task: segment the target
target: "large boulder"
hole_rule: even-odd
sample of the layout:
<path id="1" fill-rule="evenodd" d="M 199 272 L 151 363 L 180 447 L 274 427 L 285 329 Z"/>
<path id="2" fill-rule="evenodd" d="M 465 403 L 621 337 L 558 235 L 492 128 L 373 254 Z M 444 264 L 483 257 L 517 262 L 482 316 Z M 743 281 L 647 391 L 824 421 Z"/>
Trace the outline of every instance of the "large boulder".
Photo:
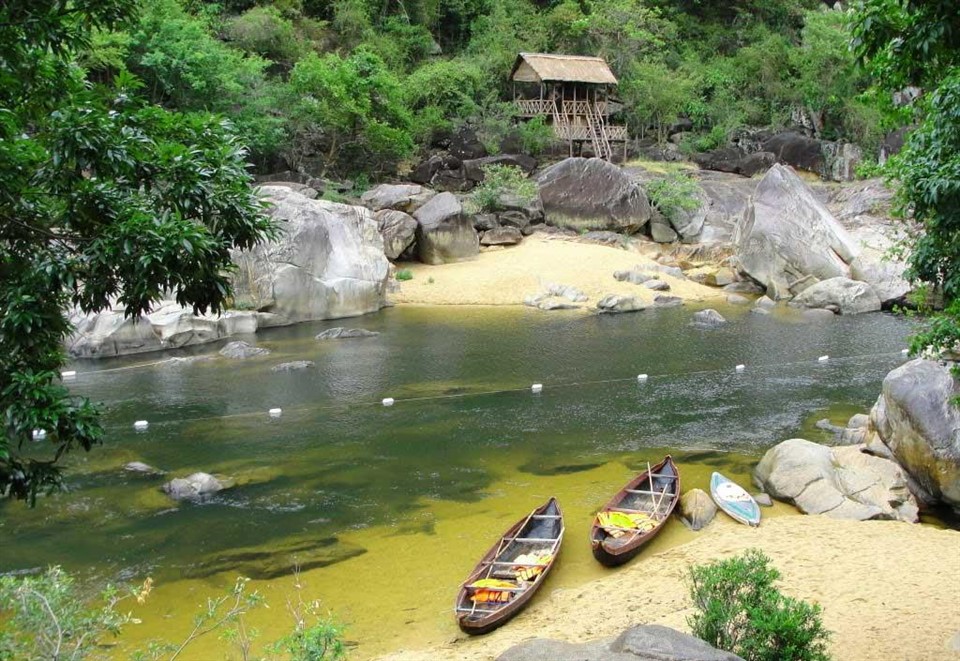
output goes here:
<path id="1" fill-rule="evenodd" d="M 823 308 L 835 310 L 840 314 L 846 315 L 877 311 L 881 310 L 881 300 L 869 284 L 842 277 L 835 277 L 814 284 L 800 293 L 790 302 L 791 306 L 806 308 Z"/>
<path id="2" fill-rule="evenodd" d="M 428 264 L 443 264 L 471 259 L 479 253 L 479 237 L 469 216 L 465 214 L 459 201 L 452 193 L 447 192 L 439 194 L 414 213 L 418 226 L 416 232 L 419 259 Z"/>
<path id="3" fill-rule="evenodd" d="M 545 169 L 537 179 L 547 224 L 591 230 L 609 230 L 630 234 L 640 231 L 650 221 L 651 209 L 645 193 L 638 183 L 620 168 L 602 159 L 568 158 Z"/>
<path id="4" fill-rule="evenodd" d="M 960 393 L 960 387 L 948 368 L 929 360 L 917 359 L 906 363 L 889 373 L 883 381 L 882 392 L 870 414 L 871 426 L 896 459 L 917 482 L 932 496 L 960 511 L 960 411 L 954 402 Z"/>
<path id="5" fill-rule="evenodd" d="M 741 657 L 715 648 L 695 637 L 660 625 L 637 625 L 627 630 L 614 639 L 575 643 L 545 639 L 530 639 L 510 648 L 497 657 L 497 661 L 742 661 Z"/>
<path id="6" fill-rule="evenodd" d="M 281 230 L 278 240 L 261 244 L 248 251 L 238 251 L 233 255 L 238 268 L 233 278 L 235 300 L 258 310 L 267 310 L 282 317 L 287 323 L 354 316 L 379 310 L 383 305 L 389 267 L 377 222 L 368 209 L 320 200 L 312 200 L 285 188 L 265 186 L 260 191 L 270 205 L 269 212 Z"/>
<path id="7" fill-rule="evenodd" d="M 856 520 L 887 519 L 916 522 L 918 518 L 918 504 L 908 487 L 907 478 L 900 466 L 894 462 L 865 453 L 862 445 L 831 448 L 802 439 L 797 438 L 784 441 L 767 451 L 754 471 L 754 482 L 774 498 L 792 503 L 806 514 L 825 514 L 830 517 Z"/>
<path id="8" fill-rule="evenodd" d="M 405 212 L 389 209 L 385 209 L 377 212 L 375 216 L 384 245 L 384 253 L 388 259 L 395 260 L 409 250 L 415 240 L 417 221 Z"/>
<path id="9" fill-rule="evenodd" d="M 389 209 L 411 213 L 428 201 L 437 193 L 422 186 L 414 184 L 395 185 L 391 184 L 381 184 L 367 191 L 361 195 L 361 201 L 374 212 Z"/>
<path id="10" fill-rule="evenodd" d="M 836 277 L 850 277 L 849 263 L 857 256 L 857 248 L 845 230 L 791 168 L 775 164 L 767 173 L 757 187 L 752 203 L 748 205 L 735 237 L 742 269 L 767 288 L 768 295 L 774 298 L 788 298 L 793 295 L 792 286 L 796 283 L 810 277 L 820 281 Z"/>

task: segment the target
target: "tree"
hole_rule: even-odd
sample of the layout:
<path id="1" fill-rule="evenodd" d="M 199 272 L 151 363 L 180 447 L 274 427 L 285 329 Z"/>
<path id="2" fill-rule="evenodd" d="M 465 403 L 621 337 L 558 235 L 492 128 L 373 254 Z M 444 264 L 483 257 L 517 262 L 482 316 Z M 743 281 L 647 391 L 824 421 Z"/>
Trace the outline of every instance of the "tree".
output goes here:
<path id="1" fill-rule="evenodd" d="M 927 284 L 942 293 L 946 308 L 932 323 L 929 330 L 913 338 L 912 347 L 916 353 L 931 345 L 935 350 L 956 351 L 960 343 L 960 17 L 955 2 L 948 0 L 862 0 L 855 6 L 852 20 L 853 46 L 856 54 L 881 87 L 890 93 L 911 85 L 920 88 L 924 93 L 915 103 L 917 127 L 910 135 L 903 151 L 892 161 L 890 174 L 900 182 L 898 192 L 901 210 L 911 214 L 921 229 L 909 243 L 909 274 L 914 280 Z"/>
<path id="2" fill-rule="evenodd" d="M 102 436 L 98 409 L 86 400 L 71 396 L 59 378 L 64 359 L 62 343 L 70 328 L 65 314 L 71 305 L 90 313 L 118 303 L 130 317 L 144 313 L 167 292 L 197 312 L 221 310 L 229 294 L 230 249 L 249 247 L 272 234 L 272 224 L 262 213 L 245 168 L 245 150 L 237 141 L 228 122 L 212 116 L 176 114 L 136 100 L 137 79 L 122 73 L 110 87 L 92 84 L 73 60 L 77 51 L 88 47 L 93 31 L 116 29 L 133 14 L 136 0 L 66 0 L 38 3 L 28 0 L 9 0 L 0 6 L 0 408 L 4 425 L 0 438 L 0 495 L 33 501 L 39 491 L 56 488 L 62 480 L 57 462 L 74 447 L 89 450 Z M 31 444 L 35 429 L 46 433 L 46 443 Z"/>

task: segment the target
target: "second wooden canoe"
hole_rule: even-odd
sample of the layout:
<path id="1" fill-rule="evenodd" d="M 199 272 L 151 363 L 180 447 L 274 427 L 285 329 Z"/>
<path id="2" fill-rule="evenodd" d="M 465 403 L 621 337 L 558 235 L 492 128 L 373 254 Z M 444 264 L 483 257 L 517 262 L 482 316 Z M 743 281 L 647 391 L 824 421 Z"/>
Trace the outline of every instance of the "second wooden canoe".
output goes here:
<path id="1" fill-rule="evenodd" d="M 543 583 L 556 561 L 564 533 L 562 513 L 555 497 L 551 499 L 509 528 L 498 542 L 494 544 L 460 587 L 456 600 L 455 613 L 459 628 L 469 634 L 484 634 L 502 625 L 521 610 Z M 486 587 L 492 583 L 496 583 L 495 587 Z"/>
<path id="2" fill-rule="evenodd" d="M 664 460 L 635 477 L 612 498 L 595 516 L 590 534 L 593 556 L 605 566 L 616 566 L 625 563 L 637 554 L 642 546 L 660 532 L 679 502 L 680 488 L 680 478 L 678 469 L 671 456 L 667 455 Z M 602 520 L 611 516 L 603 513 L 615 513 L 644 522 L 639 528 L 633 528 L 629 525 L 616 525 Z"/>

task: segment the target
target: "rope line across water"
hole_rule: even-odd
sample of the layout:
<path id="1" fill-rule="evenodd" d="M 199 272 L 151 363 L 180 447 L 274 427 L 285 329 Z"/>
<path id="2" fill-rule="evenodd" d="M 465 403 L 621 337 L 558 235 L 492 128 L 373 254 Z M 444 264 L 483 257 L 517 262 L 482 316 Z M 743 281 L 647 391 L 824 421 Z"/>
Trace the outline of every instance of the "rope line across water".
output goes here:
<path id="1" fill-rule="evenodd" d="M 801 365 L 815 365 L 826 366 L 866 358 L 878 358 L 904 355 L 902 351 L 861 354 L 839 357 L 830 357 L 825 361 L 818 358 L 771 364 L 748 364 L 745 372 L 735 372 L 730 367 L 655 374 L 647 374 L 647 380 L 674 377 L 682 378 L 712 374 L 728 373 L 742 376 L 746 374 L 771 368 L 781 369 Z M 529 392 L 532 386 L 528 386 L 481 391 L 473 391 L 411 397 L 392 398 L 393 404 L 414 403 L 488 396 L 512 393 Z M 203 416 L 151 423 L 159 426 L 200 422 L 211 420 L 221 420 L 263 417 L 269 415 L 265 409 L 231 414 Z M 284 413 L 303 413 L 364 407 L 383 406 L 382 400 L 310 406 L 282 409 Z M 637 376 L 604 379 L 555 383 L 545 382 L 548 390 L 559 390 L 617 383 L 638 382 Z M 90 374 L 152 366 L 172 361 L 177 359 L 167 359 L 139 365 L 98 371 Z M 111 425 L 103 427 L 107 431 L 129 430 L 129 425 Z"/>

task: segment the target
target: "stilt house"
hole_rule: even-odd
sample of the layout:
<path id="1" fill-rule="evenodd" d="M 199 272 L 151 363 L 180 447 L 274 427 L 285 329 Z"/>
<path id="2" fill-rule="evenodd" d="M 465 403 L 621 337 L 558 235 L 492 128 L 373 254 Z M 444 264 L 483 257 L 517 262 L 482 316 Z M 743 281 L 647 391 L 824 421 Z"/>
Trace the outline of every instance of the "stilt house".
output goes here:
<path id="1" fill-rule="evenodd" d="M 517 115 L 522 118 L 545 117 L 558 139 L 568 142 L 571 155 L 582 153 L 583 144 L 589 144 L 597 157 L 610 160 L 615 146 L 626 150 L 627 131 L 625 126 L 609 124 L 609 116 L 621 106 L 611 96 L 611 88 L 616 88 L 617 80 L 605 61 L 598 57 L 533 53 L 519 53 L 510 75 L 513 84 L 513 94 Z"/>

